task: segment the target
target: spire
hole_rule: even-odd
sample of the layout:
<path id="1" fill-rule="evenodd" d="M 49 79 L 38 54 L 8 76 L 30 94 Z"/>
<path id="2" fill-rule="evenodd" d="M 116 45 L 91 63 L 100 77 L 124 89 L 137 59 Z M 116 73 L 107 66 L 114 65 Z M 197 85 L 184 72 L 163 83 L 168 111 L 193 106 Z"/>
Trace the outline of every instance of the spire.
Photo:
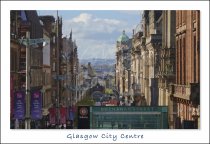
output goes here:
<path id="1" fill-rule="evenodd" d="M 125 34 L 125 30 L 123 30 L 123 34 Z"/>
<path id="2" fill-rule="evenodd" d="M 72 40 L 72 28 L 71 30 L 69 39 Z"/>

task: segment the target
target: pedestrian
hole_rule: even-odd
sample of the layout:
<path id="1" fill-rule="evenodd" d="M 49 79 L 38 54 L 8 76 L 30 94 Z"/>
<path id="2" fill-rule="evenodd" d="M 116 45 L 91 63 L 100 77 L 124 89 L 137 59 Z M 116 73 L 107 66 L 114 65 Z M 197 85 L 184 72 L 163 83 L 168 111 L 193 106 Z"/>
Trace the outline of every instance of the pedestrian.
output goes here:
<path id="1" fill-rule="evenodd" d="M 64 125 L 62 123 L 61 129 L 64 129 Z"/>
<path id="2" fill-rule="evenodd" d="M 141 94 L 139 93 L 135 93 L 134 96 L 134 102 L 130 105 L 133 106 L 141 106 Z"/>
<path id="3" fill-rule="evenodd" d="M 131 106 L 131 96 L 129 95 L 128 94 L 127 101 L 125 104 L 127 106 Z"/>
<path id="4" fill-rule="evenodd" d="M 118 123 L 118 129 L 119 129 L 123 128 L 121 127 L 121 123 Z"/>
<path id="5" fill-rule="evenodd" d="M 66 129 L 73 129 L 73 122 L 74 121 L 71 120 L 67 121 Z"/>
<path id="6" fill-rule="evenodd" d="M 51 125 L 50 123 L 47 127 L 47 129 L 51 129 Z"/>
<path id="7" fill-rule="evenodd" d="M 115 122 L 113 121 L 111 121 L 111 125 L 112 129 L 114 128 L 115 124 Z"/>
<path id="8" fill-rule="evenodd" d="M 144 94 L 141 94 L 141 106 L 147 106 L 146 98 L 145 98 Z"/>

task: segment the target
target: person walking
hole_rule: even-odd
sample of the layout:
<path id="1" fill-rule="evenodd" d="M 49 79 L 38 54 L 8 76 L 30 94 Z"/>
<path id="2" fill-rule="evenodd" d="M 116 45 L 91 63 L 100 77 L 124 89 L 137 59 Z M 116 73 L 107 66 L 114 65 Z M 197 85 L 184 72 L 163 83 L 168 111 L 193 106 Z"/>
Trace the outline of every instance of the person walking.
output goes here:
<path id="1" fill-rule="evenodd" d="M 130 105 L 133 106 L 141 106 L 141 94 L 139 93 L 135 93 L 134 96 L 134 100 L 132 104 Z"/>

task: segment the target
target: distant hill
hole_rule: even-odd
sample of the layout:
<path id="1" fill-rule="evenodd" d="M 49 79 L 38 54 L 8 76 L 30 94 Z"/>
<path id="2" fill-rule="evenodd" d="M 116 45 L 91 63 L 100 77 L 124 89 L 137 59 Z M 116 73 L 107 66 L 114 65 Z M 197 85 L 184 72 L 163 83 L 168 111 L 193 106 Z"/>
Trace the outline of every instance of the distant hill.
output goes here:
<path id="1" fill-rule="evenodd" d="M 92 58 L 94 59 L 80 59 L 80 64 L 83 65 L 87 65 L 88 63 L 89 62 L 90 62 L 92 66 L 103 65 L 113 65 L 117 62 L 116 61 L 115 59 L 96 59 Z"/>

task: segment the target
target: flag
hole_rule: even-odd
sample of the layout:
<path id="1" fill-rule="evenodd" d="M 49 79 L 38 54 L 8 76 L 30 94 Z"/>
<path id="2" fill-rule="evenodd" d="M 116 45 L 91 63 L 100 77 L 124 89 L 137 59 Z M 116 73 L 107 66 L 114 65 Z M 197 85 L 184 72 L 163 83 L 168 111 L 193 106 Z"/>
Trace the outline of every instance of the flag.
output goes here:
<path id="1" fill-rule="evenodd" d="M 49 118 L 50 124 L 55 124 L 56 122 L 56 116 L 55 118 L 56 114 L 56 108 L 53 107 L 49 109 Z"/>

